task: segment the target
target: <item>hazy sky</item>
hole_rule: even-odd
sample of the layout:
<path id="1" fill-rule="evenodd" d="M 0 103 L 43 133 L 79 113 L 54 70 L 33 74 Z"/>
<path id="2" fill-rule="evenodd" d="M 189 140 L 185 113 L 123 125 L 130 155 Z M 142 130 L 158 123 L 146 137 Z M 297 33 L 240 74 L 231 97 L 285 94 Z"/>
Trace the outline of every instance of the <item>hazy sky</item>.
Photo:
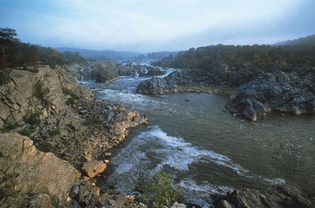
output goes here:
<path id="1" fill-rule="evenodd" d="M 273 43 L 315 33 L 315 0 L 0 0 L 0 27 L 11 27 L 17 30 L 20 39 L 24 41 L 49 46 L 58 47 L 62 46 L 98 49 L 133 50 L 138 51 L 179 50 L 200 46 L 220 43 L 229 44 Z"/>

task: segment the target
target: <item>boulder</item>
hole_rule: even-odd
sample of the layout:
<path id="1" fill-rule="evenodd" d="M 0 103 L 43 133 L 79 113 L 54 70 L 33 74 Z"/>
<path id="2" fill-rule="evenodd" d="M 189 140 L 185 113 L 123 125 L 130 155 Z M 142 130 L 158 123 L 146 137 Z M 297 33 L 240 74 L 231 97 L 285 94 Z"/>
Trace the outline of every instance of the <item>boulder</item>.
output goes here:
<path id="1" fill-rule="evenodd" d="M 37 150 L 32 141 L 27 137 L 22 136 L 16 133 L 2 133 L 0 136 L 0 179 L 1 195 L 0 204 L 12 203 L 17 207 L 24 207 L 26 203 L 44 203 L 49 204 L 49 197 L 59 204 L 65 204 L 70 190 L 76 178 L 80 176 L 80 173 L 67 162 L 58 158 L 51 153 L 44 153 Z M 36 197 L 31 198 L 29 197 L 37 194 L 41 194 Z"/>
<path id="2" fill-rule="evenodd" d="M 107 166 L 105 162 L 101 161 L 93 160 L 94 161 L 89 161 L 84 164 L 82 168 L 83 171 L 91 178 L 92 178 L 102 173 L 106 170 Z"/>

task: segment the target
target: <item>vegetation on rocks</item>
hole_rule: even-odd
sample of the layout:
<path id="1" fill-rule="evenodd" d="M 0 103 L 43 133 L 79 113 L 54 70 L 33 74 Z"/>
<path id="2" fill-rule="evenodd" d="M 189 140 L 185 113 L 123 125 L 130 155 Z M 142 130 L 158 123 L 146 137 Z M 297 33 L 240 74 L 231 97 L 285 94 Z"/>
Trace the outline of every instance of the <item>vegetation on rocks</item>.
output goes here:
<path id="1" fill-rule="evenodd" d="M 81 98 L 75 93 L 71 90 L 67 88 L 63 87 L 62 86 L 62 90 L 65 95 L 68 95 L 75 100 L 77 100 Z"/>
<path id="2" fill-rule="evenodd" d="M 49 97 L 47 97 L 50 91 L 49 88 L 46 87 L 42 81 L 38 81 L 35 85 L 34 88 L 33 95 L 39 99 L 41 103 L 44 107 L 49 107 L 49 103 L 50 104 L 47 98 Z"/>
<path id="3" fill-rule="evenodd" d="M 7 73 L 5 71 L 1 71 L 0 69 L 0 86 L 3 85 L 7 83 L 9 78 Z"/>
<path id="4" fill-rule="evenodd" d="M 143 197 L 147 204 L 150 204 L 150 207 L 157 208 L 162 208 L 166 206 L 172 206 L 177 200 L 178 194 L 176 188 L 172 186 L 171 180 L 168 175 L 164 172 L 159 172 L 154 176 L 153 181 L 153 182 L 147 185 L 145 193 Z"/>

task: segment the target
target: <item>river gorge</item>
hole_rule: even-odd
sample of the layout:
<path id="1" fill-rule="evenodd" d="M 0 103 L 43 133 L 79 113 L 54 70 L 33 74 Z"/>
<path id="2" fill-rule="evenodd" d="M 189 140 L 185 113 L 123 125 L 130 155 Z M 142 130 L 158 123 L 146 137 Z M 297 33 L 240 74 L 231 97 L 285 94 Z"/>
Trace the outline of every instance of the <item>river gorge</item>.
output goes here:
<path id="1" fill-rule="evenodd" d="M 288 184 L 296 187 L 305 193 L 314 196 L 315 178 L 315 151 L 315 118 L 310 115 L 291 116 L 290 114 L 271 113 L 256 122 L 251 122 L 232 115 L 225 107 L 228 98 L 222 95 L 202 93 L 183 93 L 160 95 L 144 95 L 135 93 L 139 82 L 150 78 L 137 76 L 122 76 L 112 82 L 103 84 L 87 81 L 79 82 L 93 90 L 98 98 L 111 101 L 120 104 L 137 111 L 148 118 L 149 125 L 140 127 L 131 131 L 126 142 L 114 152 L 106 179 L 102 185 L 103 189 L 110 187 L 119 192 L 127 194 L 138 192 L 142 189 L 144 184 L 151 180 L 152 176 L 159 171 L 164 171 L 170 176 L 174 184 L 178 185 L 183 202 L 208 208 L 212 202 L 208 194 L 219 193 L 224 193 L 235 188 L 250 188 L 262 190 L 277 184 Z M 162 77 L 168 75 L 174 69 L 165 68 L 165 75 L 158 75 Z"/>

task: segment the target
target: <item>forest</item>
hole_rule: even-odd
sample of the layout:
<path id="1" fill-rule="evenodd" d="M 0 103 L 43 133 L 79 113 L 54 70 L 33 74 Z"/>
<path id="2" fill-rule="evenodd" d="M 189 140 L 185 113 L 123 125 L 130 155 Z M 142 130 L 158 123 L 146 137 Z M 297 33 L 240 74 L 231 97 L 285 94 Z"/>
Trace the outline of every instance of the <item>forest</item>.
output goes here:
<path id="1" fill-rule="evenodd" d="M 178 52 L 176 56 L 170 56 L 155 63 L 157 65 L 178 68 L 203 69 L 209 69 L 210 65 L 215 61 L 220 61 L 225 63 L 230 67 L 238 69 L 245 64 L 253 64 L 261 70 L 266 71 L 277 69 L 285 71 L 293 70 L 299 67 L 311 67 L 315 66 L 315 46 L 309 45 L 296 45 L 292 46 L 284 45 L 260 45 L 244 46 L 222 45 L 216 45 L 214 46 L 209 46 L 196 48 L 192 48 L 187 51 Z"/>
<path id="2" fill-rule="evenodd" d="M 26 65 L 47 64 L 53 66 L 58 64 L 59 65 L 75 63 L 85 63 L 85 59 L 78 54 L 80 53 L 65 52 L 61 53 L 52 48 L 48 47 L 44 47 L 37 45 L 22 42 L 17 38 L 17 34 L 15 30 L 10 28 L 0 28 L 0 68 L 12 67 L 17 66 Z"/>

